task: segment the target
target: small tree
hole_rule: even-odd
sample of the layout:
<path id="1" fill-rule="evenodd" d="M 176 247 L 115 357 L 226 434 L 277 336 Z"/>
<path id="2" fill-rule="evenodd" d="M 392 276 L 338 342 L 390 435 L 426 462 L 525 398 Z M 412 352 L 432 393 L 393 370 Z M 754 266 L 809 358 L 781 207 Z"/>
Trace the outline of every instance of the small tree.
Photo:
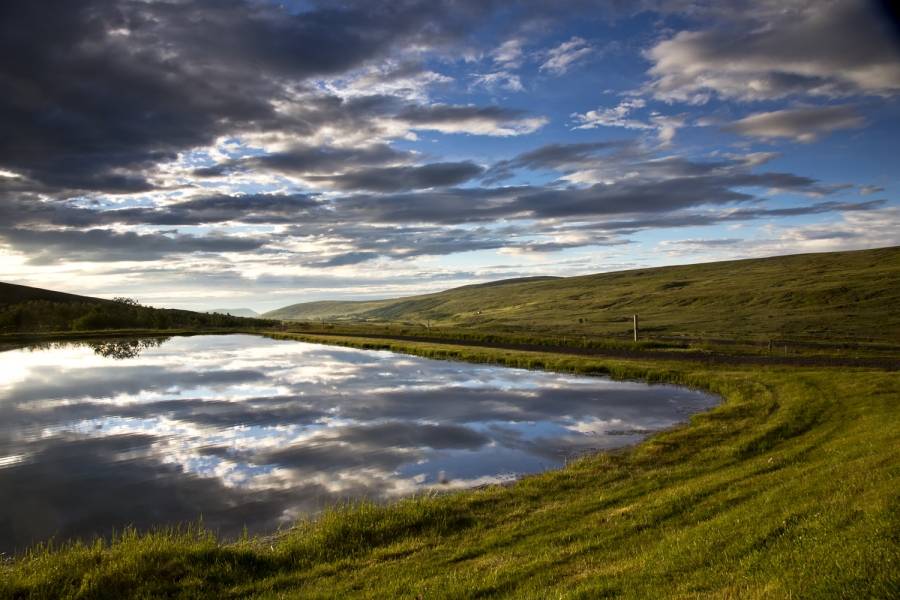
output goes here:
<path id="1" fill-rule="evenodd" d="M 137 300 L 129 298 L 123 297 L 113 297 L 113 301 L 118 303 L 130 306 L 141 306 Z"/>

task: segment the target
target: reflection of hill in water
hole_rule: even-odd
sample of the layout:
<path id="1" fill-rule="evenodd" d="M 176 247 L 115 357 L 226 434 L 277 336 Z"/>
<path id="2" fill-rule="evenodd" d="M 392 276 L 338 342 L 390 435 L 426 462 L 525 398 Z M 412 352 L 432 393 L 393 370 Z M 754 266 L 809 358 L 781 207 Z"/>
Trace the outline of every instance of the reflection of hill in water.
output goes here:
<path id="1" fill-rule="evenodd" d="M 97 355 L 116 360 L 121 360 L 137 358 L 144 349 L 160 347 L 172 337 L 161 337 L 157 338 L 123 339 L 83 342 L 59 342 L 35 344 L 27 347 L 29 351 L 47 351 L 55 349 L 72 348 L 91 348 Z"/>

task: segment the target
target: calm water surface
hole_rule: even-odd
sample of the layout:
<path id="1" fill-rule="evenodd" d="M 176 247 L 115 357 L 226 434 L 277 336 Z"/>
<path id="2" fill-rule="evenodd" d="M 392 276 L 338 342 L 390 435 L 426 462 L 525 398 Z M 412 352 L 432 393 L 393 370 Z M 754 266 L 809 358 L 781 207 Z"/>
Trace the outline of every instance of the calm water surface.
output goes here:
<path id="1" fill-rule="evenodd" d="M 56 541 L 102 534 L 130 525 L 140 528 L 203 518 L 204 525 L 232 537 L 247 527 L 251 533 L 272 531 L 340 497 L 378 499 L 430 488 L 452 489 L 511 479 L 521 474 L 561 466 L 566 458 L 591 448 L 608 448 L 640 441 L 646 431 L 666 427 L 716 403 L 712 396 L 679 388 L 417 358 L 380 351 L 365 351 L 244 336 L 207 336 L 124 344 L 65 345 L 0 353 L 0 551 L 9 552 L 53 537 Z"/>

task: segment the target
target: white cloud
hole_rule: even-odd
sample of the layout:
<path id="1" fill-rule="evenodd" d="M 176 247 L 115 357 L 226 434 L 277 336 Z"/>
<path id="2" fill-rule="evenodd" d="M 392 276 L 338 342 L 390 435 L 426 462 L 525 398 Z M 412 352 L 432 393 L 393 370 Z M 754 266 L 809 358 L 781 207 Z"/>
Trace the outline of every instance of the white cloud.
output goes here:
<path id="1" fill-rule="evenodd" d="M 650 48 L 644 55 L 654 63 L 648 72 L 654 79 L 644 90 L 659 99 L 703 103 L 714 93 L 721 97 L 746 101 L 782 98 L 796 93 L 832 97 L 859 95 L 891 96 L 900 92 L 900 57 L 885 25 L 865 2 L 854 0 L 790 0 L 757 2 L 744 11 L 720 10 L 720 28 L 695 31 L 682 31 Z"/>
<path id="2" fill-rule="evenodd" d="M 881 186 L 865 186 L 860 189 L 860 194 L 865 196 L 866 195 L 870 195 L 876 193 L 883 192 L 885 188 Z"/>
<path id="3" fill-rule="evenodd" d="M 521 41 L 513 39 L 503 43 L 491 53 L 492 58 L 494 62 L 501 65 L 505 68 L 516 68 L 520 66 L 524 54 L 521 48 Z"/>
<path id="4" fill-rule="evenodd" d="M 599 126 L 614 127 L 620 127 L 639 130 L 658 130 L 658 140 L 664 145 L 670 144 L 673 139 L 678 128 L 684 127 L 689 114 L 667 115 L 655 114 L 649 118 L 649 122 L 630 117 L 634 109 L 640 109 L 646 107 L 646 101 L 640 98 L 636 98 L 622 101 L 617 107 L 608 109 L 599 109 L 582 114 L 575 113 L 570 115 L 581 123 L 573 129 L 592 129 Z"/>
<path id="5" fill-rule="evenodd" d="M 680 115 L 662 116 L 653 116 L 650 120 L 659 128 L 658 139 L 664 144 L 668 144 L 673 140 L 677 129 L 684 127 L 685 122 L 689 115 L 687 114 L 678 114 Z"/>
<path id="6" fill-rule="evenodd" d="M 548 71 L 554 74 L 562 74 L 597 52 L 593 46 L 588 45 L 587 41 L 578 37 L 574 37 L 570 40 L 563 43 L 547 52 L 548 58 L 539 68 L 542 71 Z"/>
<path id="7" fill-rule="evenodd" d="M 570 115 L 582 124 L 574 129 L 591 129 L 601 126 L 622 127 L 632 129 L 655 129 L 653 125 L 645 122 L 629 118 L 630 113 L 637 108 L 643 108 L 647 105 L 645 100 L 637 98 L 623 101 L 616 108 L 592 110 L 584 114 L 575 113 Z"/>
<path id="8" fill-rule="evenodd" d="M 481 86 L 489 90 L 504 89 L 511 91 L 524 91 L 520 76 L 506 71 L 500 71 L 498 72 L 483 74 L 477 74 L 473 76 L 474 81 L 473 86 Z"/>

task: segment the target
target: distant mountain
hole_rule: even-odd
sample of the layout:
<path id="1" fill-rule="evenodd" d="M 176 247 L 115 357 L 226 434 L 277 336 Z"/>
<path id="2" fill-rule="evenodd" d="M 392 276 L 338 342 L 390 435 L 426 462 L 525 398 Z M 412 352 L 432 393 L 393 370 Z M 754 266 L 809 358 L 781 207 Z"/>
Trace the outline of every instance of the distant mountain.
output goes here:
<path id="1" fill-rule="evenodd" d="M 251 317 L 251 318 L 260 316 L 258 313 L 248 308 L 239 308 L 235 309 L 231 308 L 220 308 L 202 311 L 209 314 L 215 313 L 224 314 L 230 314 L 231 316 L 246 317 Z"/>

